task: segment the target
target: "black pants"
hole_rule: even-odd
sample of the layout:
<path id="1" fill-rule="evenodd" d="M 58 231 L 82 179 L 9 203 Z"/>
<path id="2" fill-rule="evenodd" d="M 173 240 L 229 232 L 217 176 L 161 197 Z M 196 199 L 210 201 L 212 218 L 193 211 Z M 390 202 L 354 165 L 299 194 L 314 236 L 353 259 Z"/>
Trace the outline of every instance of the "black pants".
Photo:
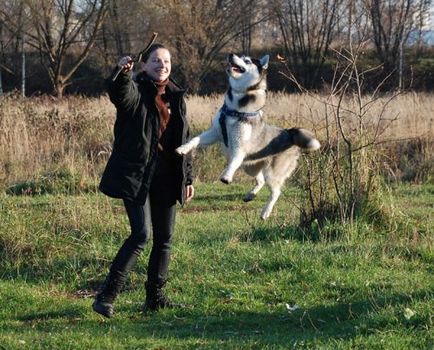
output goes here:
<path id="1" fill-rule="evenodd" d="M 168 267 L 170 258 L 171 242 L 174 229 L 176 210 L 176 201 L 173 190 L 170 187 L 171 180 L 166 177 L 156 176 L 153 181 L 145 205 L 139 205 L 124 199 L 124 204 L 129 220 L 131 228 L 131 235 L 127 238 L 118 252 L 114 260 L 110 269 L 111 274 L 115 276 L 121 281 L 125 281 L 129 272 L 134 266 L 148 239 L 152 228 L 152 233 L 153 243 L 148 265 L 148 282 L 154 284 L 164 284 L 167 278 Z"/>

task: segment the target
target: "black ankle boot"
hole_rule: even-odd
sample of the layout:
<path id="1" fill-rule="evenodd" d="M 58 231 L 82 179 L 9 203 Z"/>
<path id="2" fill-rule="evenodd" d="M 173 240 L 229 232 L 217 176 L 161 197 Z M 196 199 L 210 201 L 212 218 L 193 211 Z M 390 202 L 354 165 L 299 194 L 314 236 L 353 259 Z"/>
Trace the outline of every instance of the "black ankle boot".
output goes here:
<path id="1" fill-rule="evenodd" d="M 113 315 L 113 300 L 109 301 L 105 300 L 104 296 L 100 294 L 98 294 L 95 299 L 95 300 L 92 305 L 93 310 L 98 313 L 108 318 L 112 317 Z"/>
<path id="2" fill-rule="evenodd" d="M 93 310 L 98 313 L 108 318 L 113 317 L 113 303 L 123 284 L 123 280 L 121 278 L 117 277 L 112 273 L 109 273 L 101 288 L 101 291 L 96 295 L 95 300 L 92 305 Z"/>
<path id="3" fill-rule="evenodd" d="M 157 283 L 145 282 L 146 294 L 146 298 L 144 306 L 144 311 L 156 311 L 162 308 L 173 308 L 178 306 L 170 301 L 164 293 L 163 289 L 165 285 L 165 282 L 161 283 Z"/>

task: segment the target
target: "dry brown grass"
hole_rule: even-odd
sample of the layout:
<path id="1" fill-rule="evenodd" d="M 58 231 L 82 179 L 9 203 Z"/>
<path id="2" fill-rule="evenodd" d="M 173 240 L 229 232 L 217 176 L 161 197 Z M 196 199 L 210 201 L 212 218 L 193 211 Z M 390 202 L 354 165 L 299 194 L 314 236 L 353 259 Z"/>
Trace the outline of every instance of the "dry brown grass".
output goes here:
<path id="1" fill-rule="evenodd" d="M 97 179 L 110 151 L 115 110 L 107 96 L 96 98 L 70 97 L 59 100 L 48 97 L 23 98 L 13 95 L 0 97 L 0 186 L 4 187 L 20 181 L 33 179 L 43 173 L 58 168 L 66 168 Z M 381 136 L 382 140 L 423 140 L 423 151 L 428 158 L 432 153 L 434 130 L 434 94 L 408 93 L 397 96 L 389 104 L 387 95 L 372 102 L 363 117 L 366 124 L 374 123 L 378 115 L 383 117 L 382 123 L 387 126 Z M 285 127 L 298 126 L 313 130 L 321 140 L 324 129 L 326 111 L 333 103 L 329 96 L 321 95 L 270 93 L 264 113 L 270 122 Z M 195 133 L 208 127 L 215 113 L 223 103 L 223 95 L 216 95 L 208 97 L 187 96 L 188 117 Z M 344 103 L 344 110 L 353 111 L 357 110 L 357 100 L 348 97 Z M 401 155 L 397 154 L 394 161 L 398 161 Z M 347 125 L 351 132 L 351 121 Z"/>
<path id="2" fill-rule="evenodd" d="M 94 165 L 110 150 L 112 127 L 114 119 L 114 109 L 107 98 L 91 99 L 79 97 L 72 97 L 59 100 L 48 97 L 28 98 L 24 99 L 14 94 L 0 99 L 0 166 L 0 183 L 9 184 L 34 178 L 43 172 L 65 167 L 92 175 L 94 171 Z"/>
<path id="3" fill-rule="evenodd" d="M 384 132 L 384 138 L 391 139 L 402 139 L 420 137 L 434 137 L 434 95 L 425 93 L 407 93 L 396 96 L 389 104 L 390 96 L 381 97 L 370 104 L 369 110 L 365 117 L 366 123 L 375 123 L 377 117 L 383 114 L 383 105 L 387 104 L 383 117 L 387 120 L 394 120 Z M 269 93 L 267 103 L 264 109 L 265 115 L 269 122 L 284 127 L 292 127 L 297 126 L 320 131 L 325 122 L 325 104 L 336 102 L 326 95 Z M 209 126 L 211 120 L 215 113 L 221 106 L 223 102 L 223 96 L 215 95 L 210 97 L 190 96 L 188 102 L 189 118 L 196 127 L 203 128 Z M 343 109 L 357 112 L 358 105 L 356 99 L 350 97 L 344 100 Z M 365 104 L 373 99 L 369 96 L 364 96 Z"/>

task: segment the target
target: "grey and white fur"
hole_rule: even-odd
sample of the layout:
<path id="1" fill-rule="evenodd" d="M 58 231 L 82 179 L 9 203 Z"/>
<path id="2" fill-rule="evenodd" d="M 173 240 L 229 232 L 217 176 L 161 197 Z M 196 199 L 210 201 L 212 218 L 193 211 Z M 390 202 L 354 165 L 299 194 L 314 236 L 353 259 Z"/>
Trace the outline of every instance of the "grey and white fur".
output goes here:
<path id="1" fill-rule="evenodd" d="M 224 105 L 215 115 L 210 128 L 175 150 L 180 154 L 186 154 L 198 147 L 205 147 L 221 141 L 229 163 L 219 178 L 222 182 L 228 184 L 232 182 L 234 174 L 241 166 L 245 172 L 256 179 L 256 185 L 244 196 L 244 201 L 251 201 L 265 184 L 270 188 L 270 196 L 261 213 L 261 219 L 267 219 L 270 215 L 275 204 L 281 193 L 281 189 L 285 181 L 295 170 L 300 153 L 300 148 L 308 150 L 316 150 L 320 148 L 320 143 L 309 131 L 298 128 L 285 129 L 268 124 L 264 121 L 262 109 L 266 102 L 266 94 L 267 88 L 266 75 L 270 57 L 266 55 L 259 59 L 232 54 L 228 55 L 228 65 L 227 72 L 229 79 L 229 87 L 224 97 Z"/>

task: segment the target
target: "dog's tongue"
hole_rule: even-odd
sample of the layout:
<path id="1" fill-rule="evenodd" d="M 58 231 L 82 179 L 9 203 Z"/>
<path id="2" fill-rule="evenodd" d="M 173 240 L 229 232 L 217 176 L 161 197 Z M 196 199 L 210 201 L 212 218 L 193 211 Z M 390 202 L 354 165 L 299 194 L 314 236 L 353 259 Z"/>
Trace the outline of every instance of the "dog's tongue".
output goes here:
<path id="1" fill-rule="evenodd" d="M 238 66 L 232 63 L 231 64 L 231 69 L 237 72 L 242 72 L 241 68 Z"/>

